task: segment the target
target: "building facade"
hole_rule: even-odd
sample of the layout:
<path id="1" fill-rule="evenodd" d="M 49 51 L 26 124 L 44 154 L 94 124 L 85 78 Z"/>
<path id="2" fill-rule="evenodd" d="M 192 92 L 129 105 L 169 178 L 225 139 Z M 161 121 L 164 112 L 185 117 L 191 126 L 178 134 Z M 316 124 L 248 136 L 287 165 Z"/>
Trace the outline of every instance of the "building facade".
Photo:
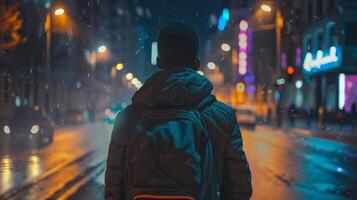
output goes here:
<path id="1" fill-rule="evenodd" d="M 340 109 L 350 113 L 352 104 L 357 102 L 357 41 L 356 37 L 357 33 L 357 2 L 348 0 L 306 0 L 304 3 L 304 18 L 305 30 L 303 38 L 303 73 L 309 90 L 304 97 L 305 105 L 314 108 L 323 108 L 324 112 L 333 119 L 336 114 Z"/>
<path id="2" fill-rule="evenodd" d="M 18 107 L 26 107 L 39 109 L 53 116 L 61 116 L 63 120 L 69 115 L 98 107 L 93 104 L 107 104 L 113 101 L 113 97 L 124 96 L 121 91 L 128 90 L 127 85 L 122 82 L 124 70 L 119 73 L 112 73 L 117 63 L 122 63 L 127 71 L 132 71 L 133 65 L 128 61 L 133 60 L 134 51 L 138 48 L 135 27 L 131 20 L 131 15 L 127 10 L 127 2 L 115 1 L 108 1 L 102 2 L 82 0 L 78 1 L 42 1 L 29 0 L 20 1 L 16 9 L 20 14 L 18 18 L 22 21 L 21 33 L 26 40 L 11 49 L 0 50 L 0 119 L 8 119 Z M 102 45 L 106 45 L 107 52 L 106 56 L 98 55 L 98 47 Z M 6 1 L 6 5 L 14 5 L 13 1 Z M 57 9 L 62 9 L 61 13 L 55 14 Z M 91 60 L 89 53 L 94 55 L 95 59 Z"/>

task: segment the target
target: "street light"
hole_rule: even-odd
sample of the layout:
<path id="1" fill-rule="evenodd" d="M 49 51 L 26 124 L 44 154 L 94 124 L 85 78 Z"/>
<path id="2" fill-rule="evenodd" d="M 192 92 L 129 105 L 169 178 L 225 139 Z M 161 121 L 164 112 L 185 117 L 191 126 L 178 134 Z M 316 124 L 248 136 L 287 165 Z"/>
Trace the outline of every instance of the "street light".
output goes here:
<path id="1" fill-rule="evenodd" d="M 215 70 L 216 68 L 216 64 L 212 62 L 209 62 L 207 65 L 208 69 L 211 70 Z"/>
<path id="2" fill-rule="evenodd" d="M 98 52 L 100 53 L 104 53 L 106 50 L 106 46 L 102 45 L 99 47 L 98 48 Z"/>
<path id="3" fill-rule="evenodd" d="M 133 74 L 131 73 L 127 73 L 125 76 L 125 77 L 127 80 L 131 80 L 133 78 Z"/>
<path id="4" fill-rule="evenodd" d="M 44 26 L 45 27 L 46 39 L 46 82 L 49 88 L 50 86 L 51 88 L 50 69 L 51 71 L 51 50 L 52 30 L 52 10 L 50 7 L 46 14 L 46 18 Z M 60 16 L 64 14 L 65 12 L 65 10 L 63 8 L 59 8 L 54 11 L 54 15 L 56 16 Z M 50 105 L 49 101 L 50 100 L 46 101 L 46 110 L 48 110 Z M 47 91 L 46 95 L 50 96 L 49 95 L 47 89 L 46 93 Z"/>
<path id="5" fill-rule="evenodd" d="M 125 67 L 124 66 L 122 63 L 118 63 L 117 65 L 116 63 L 116 70 L 120 71 L 121 70 Z"/>
<path id="6" fill-rule="evenodd" d="M 133 78 L 131 81 L 132 84 L 135 85 L 139 83 L 139 80 L 137 78 Z"/>
<path id="7" fill-rule="evenodd" d="M 57 16 L 63 15 L 64 13 L 64 9 L 63 8 L 59 8 L 55 10 L 54 14 Z"/>
<path id="8" fill-rule="evenodd" d="M 262 6 L 261 4 L 261 9 L 265 12 L 271 12 L 272 8 L 268 5 L 267 4 L 263 4 Z"/>
<path id="9" fill-rule="evenodd" d="M 236 91 L 239 92 L 244 92 L 245 90 L 245 84 L 242 82 L 238 82 L 236 85 Z"/>
<path id="10" fill-rule="evenodd" d="M 222 50 L 227 52 L 231 50 L 231 48 L 229 44 L 225 43 L 224 42 L 221 46 L 221 48 Z"/>
<path id="11" fill-rule="evenodd" d="M 275 79 L 277 76 L 278 78 L 280 74 L 281 60 L 281 33 L 283 26 L 283 19 L 280 6 L 278 4 L 275 9 L 275 22 L 274 24 L 264 25 L 266 26 L 262 29 L 260 30 L 271 30 L 275 29 L 276 45 L 276 64 Z M 272 11 L 272 7 L 267 3 L 265 3 L 260 6 L 261 10 L 267 13 L 269 13 Z"/>

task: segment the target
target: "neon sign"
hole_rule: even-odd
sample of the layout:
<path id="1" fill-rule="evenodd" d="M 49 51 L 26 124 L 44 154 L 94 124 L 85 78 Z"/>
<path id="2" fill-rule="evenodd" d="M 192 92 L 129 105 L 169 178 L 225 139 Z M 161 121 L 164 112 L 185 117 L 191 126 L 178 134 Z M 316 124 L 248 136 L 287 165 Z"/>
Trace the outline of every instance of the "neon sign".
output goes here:
<path id="1" fill-rule="evenodd" d="M 332 68 L 337 67 L 340 61 L 339 49 L 334 46 L 330 47 L 329 51 L 325 53 L 321 50 L 317 51 L 315 56 L 310 52 L 306 53 L 303 65 L 304 70 L 307 72 L 314 72 Z"/>
<path id="2" fill-rule="evenodd" d="M 230 18 L 230 14 L 228 9 L 226 8 L 224 8 L 221 15 L 218 20 L 218 29 L 219 31 L 223 31 L 225 28 Z"/>
<path id="3" fill-rule="evenodd" d="M 247 73 L 247 63 L 248 65 L 247 58 L 247 49 L 248 43 L 247 39 L 248 39 L 247 31 L 248 27 L 248 23 L 244 20 L 241 20 L 239 25 L 240 29 L 239 36 L 238 34 L 239 42 L 239 53 L 238 58 L 239 56 L 238 67 L 238 71 L 240 75 L 246 75 Z"/>

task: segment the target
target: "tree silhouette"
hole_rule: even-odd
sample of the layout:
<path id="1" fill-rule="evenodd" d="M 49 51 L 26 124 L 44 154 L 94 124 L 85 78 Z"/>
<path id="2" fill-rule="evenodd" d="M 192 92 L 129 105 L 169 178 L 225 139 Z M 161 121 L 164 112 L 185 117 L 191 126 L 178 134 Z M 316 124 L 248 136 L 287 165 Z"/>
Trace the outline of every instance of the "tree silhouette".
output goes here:
<path id="1" fill-rule="evenodd" d="M 1 23 L 0 30 L 0 50 L 4 50 L 13 48 L 22 43 L 27 39 L 21 35 L 20 31 L 23 26 L 23 22 L 20 18 L 19 4 L 17 3 L 11 4 L 7 4 L 3 1 L 5 0 L 0 0 L 0 25 Z"/>

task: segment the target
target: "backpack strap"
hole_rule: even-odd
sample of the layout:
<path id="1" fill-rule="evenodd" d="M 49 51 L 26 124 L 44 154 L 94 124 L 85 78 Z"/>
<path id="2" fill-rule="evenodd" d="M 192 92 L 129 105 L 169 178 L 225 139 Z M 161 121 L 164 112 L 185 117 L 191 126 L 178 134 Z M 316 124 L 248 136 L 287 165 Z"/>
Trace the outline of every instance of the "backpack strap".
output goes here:
<path id="1" fill-rule="evenodd" d="M 199 102 L 195 102 L 197 103 L 193 106 L 199 111 L 202 111 L 216 102 L 218 100 L 214 97 L 216 96 L 210 95 L 208 96 L 202 100 L 200 100 Z"/>

